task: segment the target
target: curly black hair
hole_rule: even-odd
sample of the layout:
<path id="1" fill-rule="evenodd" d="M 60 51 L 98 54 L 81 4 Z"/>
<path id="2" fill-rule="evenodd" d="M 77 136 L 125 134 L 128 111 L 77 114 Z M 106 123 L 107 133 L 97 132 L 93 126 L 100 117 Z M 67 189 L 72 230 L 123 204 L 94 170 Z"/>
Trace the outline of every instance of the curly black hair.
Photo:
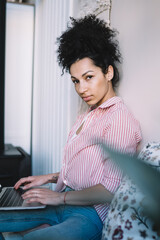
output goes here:
<path id="1" fill-rule="evenodd" d="M 109 65 L 112 65 L 114 69 L 114 76 L 112 80 L 112 84 L 114 89 L 119 81 L 119 74 L 118 70 L 116 66 L 116 62 L 121 64 L 121 54 L 119 50 L 119 46 L 118 42 L 115 38 L 117 34 L 117 30 L 113 30 L 106 26 L 105 21 L 101 20 L 94 15 L 88 15 L 83 18 L 75 19 L 71 17 L 71 26 L 68 26 L 66 31 L 57 39 L 58 49 L 57 51 L 58 55 L 58 62 L 61 67 L 63 72 L 64 70 L 69 71 L 71 65 L 79 59 L 87 57 L 91 59 L 95 65 L 101 68 L 103 73 L 106 73 Z"/>

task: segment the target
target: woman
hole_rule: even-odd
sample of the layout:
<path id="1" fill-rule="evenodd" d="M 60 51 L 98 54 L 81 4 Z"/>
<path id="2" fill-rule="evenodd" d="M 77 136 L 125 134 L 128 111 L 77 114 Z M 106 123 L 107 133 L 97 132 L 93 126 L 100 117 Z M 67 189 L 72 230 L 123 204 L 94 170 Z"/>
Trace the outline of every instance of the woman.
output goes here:
<path id="1" fill-rule="evenodd" d="M 90 107 L 88 111 L 80 116 L 78 118 L 70 132 L 64 151 L 64 155 L 61 173 L 50 174 L 41 176 L 31 176 L 27 178 L 20 179 L 15 185 L 16 190 L 23 184 L 25 184 L 24 190 L 50 182 L 57 182 L 56 191 L 35 188 L 27 191 L 23 196 L 29 202 L 37 201 L 48 205 L 45 210 L 40 210 L 20 212 L 12 212 L 11 221 L 7 224 L 7 211 L 0 219 L 0 231 L 21 231 L 36 227 L 42 224 L 47 224 L 51 226 L 25 234 L 24 239 L 55 239 L 72 239 L 76 240 L 81 239 L 101 239 L 101 235 L 103 223 L 107 215 L 108 209 L 114 193 L 120 184 L 122 177 L 122 172 L 106 155 L 98 145 L 99 141 L 103 141 L 109 146 L 122 152 L 135 153 L 138 145 L 141 139 L 139 124 L 125 106 L 121 98 L 116 96 L 115 88 L 119 80 L 118 70 L 115 64 L 120 62 L 121 56 L 117 41 L 114 40 L 116 32 L 106 27 L 105 22 L 90 14 L 84 18 L 76 20 L 72 18 L 71 24 L 58 40 L 58 60 L 63 70 L 69 71 L 73 83 L 78 94 Z"/>

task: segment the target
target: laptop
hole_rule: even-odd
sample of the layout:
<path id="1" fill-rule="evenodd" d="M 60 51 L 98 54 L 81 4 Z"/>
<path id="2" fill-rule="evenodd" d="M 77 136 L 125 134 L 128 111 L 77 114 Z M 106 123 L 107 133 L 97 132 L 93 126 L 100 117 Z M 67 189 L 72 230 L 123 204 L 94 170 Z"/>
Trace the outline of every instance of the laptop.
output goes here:
<path id="1" fill-rule="evenodd" d="M 37 202 L 31 203 L 26 203 L 26 199 L 25 201 L 22 197 L 22 195 L 25 191 L 21 188 L 20 188 L 17 190 L 14 189 L 14 187 L 4 187 L 2 188 L 0 184 L 0 210 L 18 210 L 41 209 L 46 207 L 47 206 Z"/>

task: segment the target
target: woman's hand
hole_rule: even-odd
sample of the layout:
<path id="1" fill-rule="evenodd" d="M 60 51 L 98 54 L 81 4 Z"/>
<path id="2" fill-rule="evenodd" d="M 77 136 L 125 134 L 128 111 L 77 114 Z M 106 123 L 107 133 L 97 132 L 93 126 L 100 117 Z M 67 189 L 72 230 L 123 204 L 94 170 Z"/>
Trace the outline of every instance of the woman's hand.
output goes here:
<path id="1" fill-rule="evenodd" d="M 35 189 L 37 188 L 29 190 L 22 195 L 23 199 L 26 200 L 27 203 L 38 202 L 42 204 L 51 205 L 59 205 L 64 203 L 63 200 L 63 193 L 59 193 L 51 190 L 49 189 L 43 188 Z"/>
<path id="2" fill-rule="evenodd" d="M 22 185 L 26 185 L 22 188 L 25 190 L 29 189 L 30 188 L 40 186 L 44 184 L 46 184 L 50 182 L 54 182 L 56 183 L 57 178 L 58 180 L 59 173 L 55 173 L 55 174 L 42 175 L 38 176 L 31 176 L 23 178 L 22 178 L 15 184 L 14 188 L 17 189 Z"/>

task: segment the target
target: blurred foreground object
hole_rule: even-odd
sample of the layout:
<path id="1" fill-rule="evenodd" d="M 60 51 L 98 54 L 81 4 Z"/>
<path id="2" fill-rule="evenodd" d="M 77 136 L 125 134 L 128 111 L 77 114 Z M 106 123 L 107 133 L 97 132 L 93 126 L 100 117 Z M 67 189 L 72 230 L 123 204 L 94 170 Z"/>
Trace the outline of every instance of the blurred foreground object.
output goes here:
<path id="1" fill-rule="evenodd" d="M 113 151 L 105 145 L 103 143 L 102 145 L 104 149 L 111 158 L 112 159 L 121 167 L 125 174 L 126 174 L 130 177 L 139 188 L 144 195 L 145 197 L 145 204 L 143 205 L 144 211 L 148 216 L 152 219 L 156 226 L 156 230 L 160 230 L 160 193 L 159 189 L 160 177 L 160 172 L 156 170 L 159 168 L 160 160 L 160 156 L 159 154 L 159 158 L 157 161 L 157 166 L 151 162 L 154 162 L 155 156 L 151 158 L 150 157 L 150 161 L 147 161 L 147 157 L 151 153 L 149 149 L 148 154 L 146 151 L 141 153 L 139 157 L 137 156 L 132 156 L 120 153 Z M 154 145 L 156 144 L 149 144 L 148 147 L 146 145 L 146 150 L 150 148 L 151 146 L 160 150 L 160 144 Z"/>

